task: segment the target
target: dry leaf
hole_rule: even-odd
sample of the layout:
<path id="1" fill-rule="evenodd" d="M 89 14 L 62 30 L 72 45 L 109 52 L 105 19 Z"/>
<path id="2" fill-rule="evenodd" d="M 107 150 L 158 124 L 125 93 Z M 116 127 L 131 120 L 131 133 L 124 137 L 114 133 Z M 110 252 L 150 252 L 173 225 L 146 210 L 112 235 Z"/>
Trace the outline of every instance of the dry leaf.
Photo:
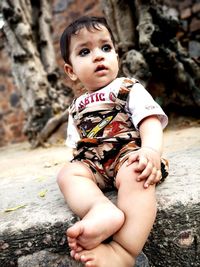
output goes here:
<path id="1" fill-rule="evenodd" d="M 41 191 L 37 194 L 41 197 L 45 197 L 46 194 L 48 190 L 46 189 L 46 190 Z"/>
<path id="2" fill-rule="evenodd" d="M 6 209 L 6 210 L 3 211 L 5 212 L 11 212 L 21 208 L 23 208 L 27 205 L 18 205 L 18 206 Z"/>

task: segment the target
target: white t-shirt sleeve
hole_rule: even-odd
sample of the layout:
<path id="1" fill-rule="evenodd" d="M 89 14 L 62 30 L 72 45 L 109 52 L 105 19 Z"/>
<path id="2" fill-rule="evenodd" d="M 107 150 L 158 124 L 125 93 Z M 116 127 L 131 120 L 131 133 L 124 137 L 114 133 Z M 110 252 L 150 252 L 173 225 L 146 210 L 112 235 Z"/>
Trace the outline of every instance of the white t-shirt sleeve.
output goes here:
<path id="1" fill-rule="evenodd" d="M 69 112 L 68 123 L 67 130 L 67 134 L 66 145 L 71 148 L 76 148 L 76 146 L 77 142 L 81 139 L 80 138 L 79 134 L 75 125 L 71 114 Z"/>
<path id="2" fill-rule="evenodd" d="M 152 115 L 157 115 L 162 125 L 163 129 L 165 128 L 168 122 L 168 118 L 158 103 L 156 103 L 152 96 L 148 93 L 148 92 L 140 83 L 136 83 L 131 90 L 129 96 L 128 101 L 127 108 L 130 113 L 134 125 L 138 130 L 138 126 L 142 119 Z"/>

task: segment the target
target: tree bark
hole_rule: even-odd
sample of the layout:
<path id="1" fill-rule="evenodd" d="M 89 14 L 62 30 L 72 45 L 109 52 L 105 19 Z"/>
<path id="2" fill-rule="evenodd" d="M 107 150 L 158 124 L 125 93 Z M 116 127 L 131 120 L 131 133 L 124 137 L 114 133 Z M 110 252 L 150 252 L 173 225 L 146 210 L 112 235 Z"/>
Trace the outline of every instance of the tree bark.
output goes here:
<path id="1" fill-rule="evenodd" d="M 179 26 L 179 22 L 177 18 L 173 18 L 163 11 L 162 6 L 153 0 L 137 0 L 133 1 L 127 0 L 102 0 L 102 8 L 109 23 L 116 36 L 116 42 L 120 44 L 123 49 L 119 50 L 121 61 L 121 74 L 129 77 L 133 76 L 141 81 L 161 105 L 167 109 L 187 114 L 186 111 L 195 117 L 200 106 L 200 67 L 197 61 L 189 57 L 188 52 L 183 49 L 180 43 L 176 38 L 176 34 Z"/>
<path id="2" fill-rule="evenodd" d="M 60 123 L 67 120 L 66 112 L 62 113 L 67 107 L 71 98 L 70 89 L 64 87 L 60 81 L 59 76 L 58 68 L 56 64 L 55 54 L 51 34 L 51 23 L 52 19 L 50 6 L 50 2 L 46 0 L 35 1 L 25 0 L 18 0 L 14 1 L 6 0 L 2 0 L 1 7 L 5 23 L 4 30 L 8 43 L 10 54 L 12 61 L 12 71 L 16 85 L 20 89 L 22 107 L 26 115 L 26 119 L 24 131 L 33 147 L 43 144 L 54 131 Z M 68 96 L 64 97 L 63 90 L 68 90 Z"/>

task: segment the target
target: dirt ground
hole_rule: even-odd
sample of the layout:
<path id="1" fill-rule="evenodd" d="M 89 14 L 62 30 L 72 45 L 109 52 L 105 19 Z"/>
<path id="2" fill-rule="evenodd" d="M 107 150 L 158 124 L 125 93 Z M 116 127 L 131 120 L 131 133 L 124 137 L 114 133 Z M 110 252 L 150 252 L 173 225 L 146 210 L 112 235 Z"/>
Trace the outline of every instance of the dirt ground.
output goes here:
<path id="1" fill-rule="evenodd" d="M 69 154 L 64 142 L 62 144 L 51 146 L 47 148 L 43 148 L 31 149 L 29 143 L 25 142 L 24 143 L 14 144 L 4 147 L 0 147 L 0 178 L 13 177 L 24 175 L 24 174 L 37 172 L 37 177 L 42 169 L 46 168 L 46 170 L 54 168 L 59 169 L 64 162 L 69 159 Z M 180 118 L 173 118 L 167 127 L 164 132 L 164 153 L 185 149 L 192 147 L 200 147 L 200 120 L 188 118 L 178 117 Z"/>

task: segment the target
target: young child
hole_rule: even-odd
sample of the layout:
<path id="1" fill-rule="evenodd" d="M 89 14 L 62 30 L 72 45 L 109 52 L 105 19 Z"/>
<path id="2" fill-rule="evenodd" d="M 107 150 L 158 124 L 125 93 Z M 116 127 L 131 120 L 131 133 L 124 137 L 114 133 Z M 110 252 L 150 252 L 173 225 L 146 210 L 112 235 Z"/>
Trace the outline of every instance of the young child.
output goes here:
<path id="1" fill-rule="evenodd" d="M 67 237 L 72 256 L 75 260 L 80 261 L 86 266 L 101 267 L 133 267 L 137 256 L 141 251 L 148 237 L 156 216 L 155 184 L 159 182 L 162 175 L 166 177 L 167 173 L 161 160 L 163 141 L 163 129 L 167 123 L 167 117 L 161 108 L 137 80 L 124 78 L 117 78 L 119 67 L 118 56 L 115 50 L 113 35 L 104 18 L 94 17 L 81 17 L 66 28 L 62 35 L 60 43 L 62 56 L 65 62 L 64 69 L 72 81 L 80 80 L 87 92 L 74 100 L 69 109 L 69 115 L 67 139 L 67 145 L 74 149 L 74 158 L 62 168 L 58 175 L 58 184 L 68 205 L 75 214 L 79 216 L 81 220 L 77 222 L 67 230 Z M 117 188 L 117 201 L 116 206 L 104 195 L 103 191 L 112 189 Z M 161 164 L 164 171 L 161 175 Z"/>

